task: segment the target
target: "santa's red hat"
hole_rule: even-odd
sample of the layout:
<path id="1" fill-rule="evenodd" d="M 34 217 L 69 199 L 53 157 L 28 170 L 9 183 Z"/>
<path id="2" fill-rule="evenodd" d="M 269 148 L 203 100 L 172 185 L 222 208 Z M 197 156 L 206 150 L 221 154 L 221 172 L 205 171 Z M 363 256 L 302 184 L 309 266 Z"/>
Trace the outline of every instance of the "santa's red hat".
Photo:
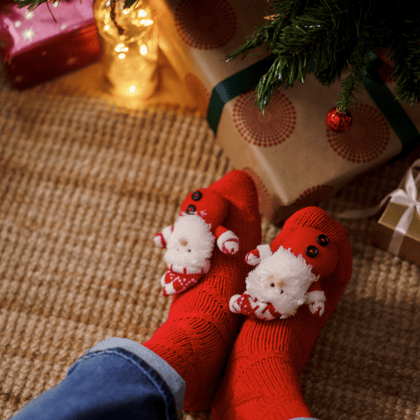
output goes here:
<path id="1" fill-rule="evenodd" d="M 220 193 L 216 191 L 211 187 L 194 190 L 186 197 L 180 207 L 179 215 L 186 214 L 196 214 L 203 218 L 211 227 L 212 231 L 220 225 L 222 225 L 228 213 L 229 203 L 227 199 Z"/>
<path id="2" fill-rule="evenodd" d="M 292 251 L 296 255 L 300 254 L 313 267 L 312 272 L 317 275 L 320 274 L 321 278 L 327 277 L 336 270 L 337 264 L 341 265 L 346 275 L 347 282 L 350 278 L 352 269 L 352 255 L 347 233 L 344 227 L 336 221 L 322 209 L 314 206 L 302 209 L 293 214 L 285 223 L 281 231 L 273 241 L 270 246 L 274 253 L 281 246 Z"/>

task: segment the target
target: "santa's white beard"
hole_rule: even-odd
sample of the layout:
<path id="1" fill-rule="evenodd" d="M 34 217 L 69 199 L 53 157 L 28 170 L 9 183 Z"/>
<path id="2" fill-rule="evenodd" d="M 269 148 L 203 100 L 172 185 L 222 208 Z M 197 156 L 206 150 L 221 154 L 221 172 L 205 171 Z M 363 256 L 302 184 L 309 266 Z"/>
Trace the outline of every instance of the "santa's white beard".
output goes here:
<path id="1" fill-rule="evenodd" d="M 174 225 L 174 227 L 167 243 L 167 249 L 164 258 L 165 262 L 171 267 L 173 271 L 183 272 L 184 267 L 188 274 L 207 272 L 210 266 L 210 260 L 214 246 L 215 238 L 210 229 L 210 225 L 205 222 L 200 216 L 186 214 L 178 218 Z"/>
<path id="2" fill-rule="evenodd" d="M 279 313 L 288 314 L 294 313 L 305 301 L 305 295 L 311 283 L 317 280 L 317 277 L 311 272 L 311 268 L 300 255 L 297 257 L 290 251 L 280 247 L 272 256 L 262 259 L 259 265 L 249 273 L 246 282 L 246 290 L 248 294 L 264 303 L 271 303 Z M 272 283 L 276 287 L 270 287 Z"/>

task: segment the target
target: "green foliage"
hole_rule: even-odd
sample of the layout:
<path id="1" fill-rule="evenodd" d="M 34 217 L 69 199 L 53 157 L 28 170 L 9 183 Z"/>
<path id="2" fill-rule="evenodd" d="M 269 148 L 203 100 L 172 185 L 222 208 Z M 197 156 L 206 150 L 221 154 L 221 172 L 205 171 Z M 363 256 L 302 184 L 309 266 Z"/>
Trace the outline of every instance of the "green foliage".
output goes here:
<path id="1" fill-rule="evenodd" d="M 312 72 L 321 84 L 329 86 L 338 79 L 341 83 L 341 91 L 336 106 L 344 112 L 358 102 L 357 94 L 362 92 L 364 79 L 368 77 L 367 66 L 376 47 L 392 47 L 391 58 L 395 59 L 395 70 L 394 74 L 397 78 L 397 92 L 399 99 L 413 103 L 420 99 L 420 24 L 420 4 L 404 0 L 391 5 L 381 0 L 279 0 L 272 3 L 270 15 L 271 19 L 263 26 L 256 26 L 254 32 L 242 46 L 227 56 L 231 60 L 239 56 L 251 55 L 252 50 L 261 48 L 263 53 L 271 53 L 275 59 L 270 69 L 261 79 L 257 87 L 257 99 L 259 107 L 263 111 L 276 91 L 293 87 L 296 82 L 303 83 L 312 64 Z M 341 82 L 341 77 L 347 73 L 347 77 Z"/>
<path id="2" fill-rule="evenodd" d="M 31 11 L 38 7 L 39 6 L 43 3 L 47 3 L 48 6 L 48 0 L 15 0 L 19 8 L 28 7 L 28 10 Z M 71 0 L 64 0 L 68 2 Z M 57 0 L 59 1 L 61 0 Z"/>

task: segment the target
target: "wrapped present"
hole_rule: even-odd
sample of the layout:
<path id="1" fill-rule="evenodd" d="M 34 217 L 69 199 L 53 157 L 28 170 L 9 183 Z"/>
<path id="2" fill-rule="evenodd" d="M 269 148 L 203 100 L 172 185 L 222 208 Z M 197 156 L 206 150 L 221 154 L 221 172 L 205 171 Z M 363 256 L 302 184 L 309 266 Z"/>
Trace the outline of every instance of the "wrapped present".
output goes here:
<path id="1" fill-rule="evenodd" d="M 73 0 L 66 2 L 43 3 L 32 11 L 29 11 L 27 7 L 19 9 L 14 0 L 0 0 L 0 52 L 4 61 L 4 65 L 14 87 L 20 89 L 24 89 L 85 66 L 99 59 L 101 54 L 93 13 L 93 0 Z"/>
<path id="2" fill-rule="evenodd" d="M 420 265 L 420 199 L 419 195 L 420 187 L 420 160 L 416 160 L 407 172 L 401 182 L 398 189 L 389 194 L 382 202 L 381 205 L 389 199 L 384 211 L 378 222 L 373 243 L 377 246 L 386 250 L 406 260 Z"/>
<path id="3" fill-rule="evenodd" d="M 377 58 L 370 63 L 370 73 L 373 79 L 365 82 L 366 92 L 360 95 L 361 102 L 351 110 L 353 121 L 351 128 L 343 133 L 336 133 L 328 129 L 325 120 L 327 113 L 334 107 L 341 89 L 339 80 L 328 88 L 321 85 L 311 73 L 307 75 L 304 83 L 274 94 L 263 115 L 254 104 L 254 98 L 249 96 L 270 65 L 270 57 L 257 54 L 226 62 L 226 55 L 243 44 L 247 36 L 253 33 L 255 26 L 262 25 L 269 11 L 270 3 L 265 0 L 152 0 L 164 16 L 160 30 L 162 37 L 161 48 L 182 79 L 197 99 L 197 107 L 206 115 L 218 141 L 237 169 L 244 169 L 253 177 L 259 190 L 261 212 L 272 223 L 281 221 L 303 206 L 315 204 L 359 176 L 399 155 L 403 150 L 413 148 L 419 142 L 420 106 L 395 102 L 395 81 L 390 79 L 391 66 Z"/>

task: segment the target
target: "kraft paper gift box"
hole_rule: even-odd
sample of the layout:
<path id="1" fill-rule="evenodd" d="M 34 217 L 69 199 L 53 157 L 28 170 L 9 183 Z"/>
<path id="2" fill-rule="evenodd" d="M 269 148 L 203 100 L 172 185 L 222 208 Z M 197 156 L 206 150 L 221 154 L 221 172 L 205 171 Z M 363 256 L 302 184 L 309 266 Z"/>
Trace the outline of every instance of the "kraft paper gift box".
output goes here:
<path id="1" fill-rule="evenodd" d="M 262 25 L 269 11 L 270 3 L 264 0 L 152 0 L 159 15 L 157 19 L 161 36 L 160 46 L 175 70 L 197 99 L 197 107 L 205 115 L 220 144 L 236 169 L 244 169 L 253 177 L 258 187 L 261 213 L 273 224 L 282 221 L 299 208 L 319 202 L 352 180 L 398 155 L 405 149 L 412 149 L 419 142 L 420 106 L 395 102 L 395 81 L 390 79 L 391 67 L 378 58 L 370 63 L 370 73 L 375 79 L 365 81 L 367 91 L 360 95 L 360 104 L 352 109 L 353 124 L 347 132 L 339 134 L 328 130 L 325 121 L 326 115 L 339 99 L 340 80 L 329 87 L 322 86 L 310 72 L 303 83 L 276 93 L 271 99 L 263 116 L 249 95 L 269 66 L 266 56 L 256 54 L 226 62 L 227 54 L 243 44 L 256 25 Z"/>
<path id="2" fill-rule="evenodd" d="M 420 265 L 420 217 L 419 213 L 420 207 L 419 197 L 420 187 L 420 160 L 417 160 L 408 171 L 400 183 L 398 190 L 390 194 L 391 198 L 387 204 L 378 222 L 373 243 L 377 246 L 388 251 L 397 256 L 403 259 Z"/>
<path id="3" fill-rule="evenodd" d="M 18 89 L 24 89 L 80 68 L 100 59 L 101 52 L 93 14 L 93 0 L 74 0 L 57 2 L 45 3 L 30 11 L 26 7 L 19 9 L 16 3 L 12 0 L 0 0 L 0 53 L 3 59 L 5 68 L 13 86 Z"/>

